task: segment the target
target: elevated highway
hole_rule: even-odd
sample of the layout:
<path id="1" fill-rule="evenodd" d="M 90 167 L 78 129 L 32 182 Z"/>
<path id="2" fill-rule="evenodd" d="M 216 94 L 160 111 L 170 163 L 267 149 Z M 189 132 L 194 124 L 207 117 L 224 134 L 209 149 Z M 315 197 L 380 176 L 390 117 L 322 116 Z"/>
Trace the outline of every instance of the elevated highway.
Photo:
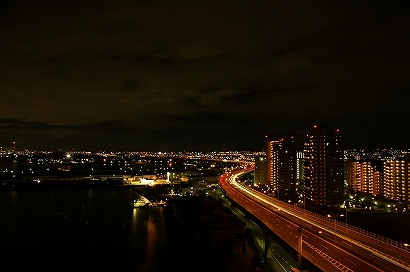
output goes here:
<path id="1" fill-rule="evenodd" d="M 220 179 L 219 184 L 229 198 L 252 214 L 270 230 L 298 252 L 298 264 L 304 258 L 321 270 L 332 272 L 337 271 L 384 272 L 388 271 L 401 272 L 410 271 L 410 246 L 367 231 L 303 209 L 278 200 L 255 190 L 237 181 L 239 176 L 253 170 L 252 167 L 225 173 Z"/>

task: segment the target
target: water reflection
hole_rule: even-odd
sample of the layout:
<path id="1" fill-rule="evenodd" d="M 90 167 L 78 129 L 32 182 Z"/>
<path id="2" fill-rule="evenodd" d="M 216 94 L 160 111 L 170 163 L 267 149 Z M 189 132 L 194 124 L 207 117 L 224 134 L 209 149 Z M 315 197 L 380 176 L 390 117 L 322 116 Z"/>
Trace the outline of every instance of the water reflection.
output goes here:
<path id="1" fill-rule="evenodd" d="M 165 227 L 163 223 L 163 207 L 152 207 L 150 208 L 134 208 L 132 214 L 133 214 L 131 227 L 132 239 L 137 247 L 135 252 L 140 256 L 136 257 L 140 260 L 137 264 L 136 271 L 159 271 L 165 268 L 164 262 L 167 258 L 166 238 L 165 233 Z"/>
<path id="2" fill-rule="evenodd" d="M 25 269 L 39 269 L 43 271 L 98 270 L 105 271 L 109 269 L 127 271 L 140 271 L 155 272 L 163 271 L 166 267 L 167 255 L 165 228 L 163 217 L 163 207 L 154 207 L 145 209 L 133 208 L 129 202 L 138 197 L 133 189 L 126 188 L 122 189 L 106 190 L 29 191 L 20 191 L 0 192 L 0 260 L 4 263 L 13 263 L 15 271 L 21 271 Z"/>

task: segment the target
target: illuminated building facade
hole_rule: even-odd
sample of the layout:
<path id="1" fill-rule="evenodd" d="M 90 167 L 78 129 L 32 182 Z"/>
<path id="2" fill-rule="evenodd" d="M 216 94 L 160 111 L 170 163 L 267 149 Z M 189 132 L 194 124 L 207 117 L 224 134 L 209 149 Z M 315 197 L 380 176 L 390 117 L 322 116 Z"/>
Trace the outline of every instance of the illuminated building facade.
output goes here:
<path id="1" fill-rule="evenodd" d="M 405 157 L 392 159 L 384 162 L 384 172 L 383 176 L 384 190 L 384 196 L 387 198 L 399 201 L 403 201 L 409 204 L 409 183 L 410 161 L 410 155 L 406 155 Z"/>
<path id="2" fill-rule="evenodd" d="M 271 136 L 265 136 L 266 169 L 266 179 L 267 183 L 276 193 L 276 198 L 283 200 L 292 200 L 295 198 L 296 188 L 296 151 L 294 137 L 288 137 L 274 138 Z"/>
<path id="3" fill-rule="evenodd" d="M 296 154 L 296 186 L 297 194 L 298 194 L 300 198 L 302 198 L 304 194 L 303 183 L 303 172 L 304 156 L 303 151 L 297 151 Z"/>
<path id="4" fill-rule="evenodd" d="M 304 185 L 306 200 L 318 205 L 333 205 L 342 204 L 344 199 L 344 152 L 342 144 L 342 132 L 338 129 L 332 131 L 323 126 L 315 125 L 310 133 L 306 136 L 304 144 Z"/>
<path id="5" fill-rule="evenodd" d="M 380 165 L 376 161 L 362 160 L 351 160 L 349 166 L 349 190 L 356 192 L 364 192 L 375 196 L 381 194 L 381 186 L 382 184 L 381 179 L 382 177 L 380 169 Z"/>
<path id="6" fill-rule="evenodd" d="M 299 180 L 303 180 L 303 170 L 304 156 L 303 151 L 297 151 L 296 156 L 297 165 L 296 174 L 296 178 Z"/>

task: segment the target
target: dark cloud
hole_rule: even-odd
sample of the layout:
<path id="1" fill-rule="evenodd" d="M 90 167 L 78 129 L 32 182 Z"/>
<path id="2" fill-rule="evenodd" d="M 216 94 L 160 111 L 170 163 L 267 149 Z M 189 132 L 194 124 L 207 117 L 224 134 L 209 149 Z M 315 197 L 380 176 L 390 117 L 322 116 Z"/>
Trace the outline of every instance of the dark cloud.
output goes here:
<path id="1" fill-rule="evenodd" d="M 236 129 L 243 128 L 249 128 L 253 127 L 257 125 L 258 121 L 251 116 L 243 115 L 238 114 L 234 116 L 222 113 L 207 113 L 203 112 L 190 116 L 174 116 L 173 121 L 187 128 L 192 128 L 206 130 L 218 131 L 221 129 L 228 129 L 234 126 Z"/>
<path id="2" fill-rule="evenodd" d="M 141 87 L 141 83 L 137 80 L 130 80 L 123 82 L 120 86 L 120 90 L 126 93 L 133 92 Z"/>
<path id="3" fill-rule="evenodd" d="M 409 98 L 410 42 L 407 32 L 410 25 L 408 1 L 257 1 L 157 1 L 32 1 L 0 1 L 0 119 L 0 144 L 18 140 L 35 149 L 79 146 L 83 148 L 120 149 L 187 149 L 192 148 L 261 149 L 264 134 L 295 135 L 301 140 L 314 123 L 343 128 L 348 147 L 393 147 L 408 148 L 407 103 Z"/>
<path id="4" fill-rule="evenodd" d="M 48 130 L 58 128 L 59 126 L 54 125 L 42 122 L 37 122 L 29 120 L 21 119 L 14 119 L 10 118 L 6 119 L 4 118 L 0 118 L 0 130 L 28 130 L 26 129 L 33 130 Z"/>

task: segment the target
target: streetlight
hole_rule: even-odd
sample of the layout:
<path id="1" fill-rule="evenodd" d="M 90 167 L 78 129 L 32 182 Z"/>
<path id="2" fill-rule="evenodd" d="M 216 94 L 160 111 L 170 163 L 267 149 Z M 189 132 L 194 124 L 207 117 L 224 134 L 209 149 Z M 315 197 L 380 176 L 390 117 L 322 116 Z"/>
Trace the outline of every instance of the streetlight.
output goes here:
<path id="1" fill-rule="evenodd" d="M 347 218 L 348 214 L 348 209 L 349 201 L 347 201 L 349 200 L 345 201 L 345 206 L 344 204 L 345 208 L 345 220 L 346 228 L 349 226 L 347 226 L 348 224 L 348 219 L 347 221 L 348 217 Z"/>
<path id="2" fill-rule="evenodd" d="M 329 218 L 329 223 L 331 223 L 331 218 L 333 217 L 329 214 L 327 214 L 328 220 Z"/>
<path id="3" fill-rule="evenodd" d="M 316 236 L 317 236 L 315 233 L 314 235 L 313 238 L 314 236 L 314 241 L 313 246 L 316 247 Z M 320 229 L 318 232 L 318 236 L 319 235 L 323 233 L 322 232 Z"/>
<path id="4" fill-rule="evenodd" d="M 304 185 L 306 184 L 303 184 L 303 203 L 304 207 L 303 208 L 305 213 L 306 205 L 306 193 L 309 188 Z"/>
<path id="5" fill-rule="evenodd" d="M 341 217 L 345 217 L 345 215 L 343 214 L 338 215 Z M 336 223 L 336 222 L 335 221 L 335 223 Z"/>
<path id="6" fill-rule="evenodd" d="M 329 213 L 327 216 L 329 219 L 329 223 L 331 223 L 332 217 Z M 333 218 L 334 222 L 334 227 L 336 230 L 336 215 L 334 219 Z"/>

